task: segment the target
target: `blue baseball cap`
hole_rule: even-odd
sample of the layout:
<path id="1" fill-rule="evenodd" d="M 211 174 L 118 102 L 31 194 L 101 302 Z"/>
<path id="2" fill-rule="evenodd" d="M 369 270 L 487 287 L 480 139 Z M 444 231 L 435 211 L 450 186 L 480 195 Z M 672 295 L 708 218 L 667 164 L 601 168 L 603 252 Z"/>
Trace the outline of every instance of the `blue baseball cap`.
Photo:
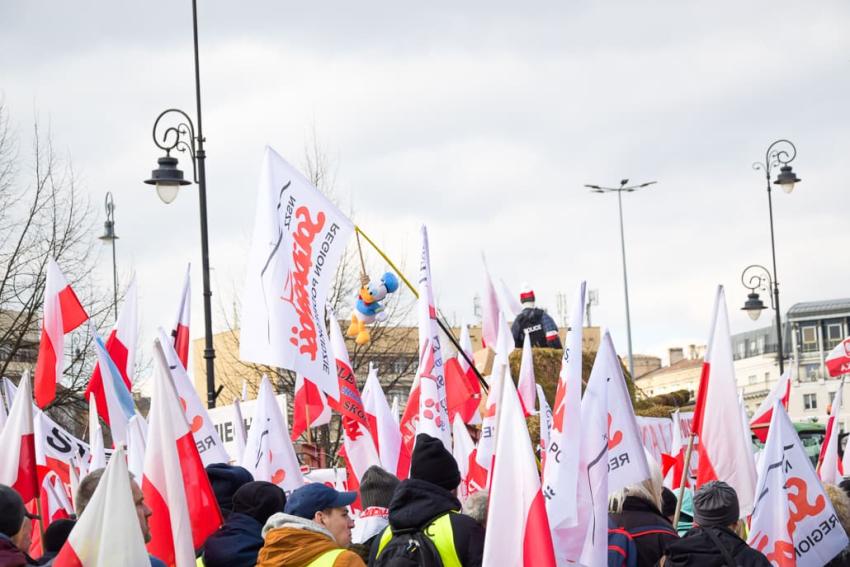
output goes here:
<path id="1" fill-rule="evenodd" d="M 297 489 L 288 496 L 284 512 L 288 514 L 312 520 L 316 512 L 327 509 L 348 506 L 356 500 L 358 492 L 340 492 L 322 483 L 309 483 Z"/>

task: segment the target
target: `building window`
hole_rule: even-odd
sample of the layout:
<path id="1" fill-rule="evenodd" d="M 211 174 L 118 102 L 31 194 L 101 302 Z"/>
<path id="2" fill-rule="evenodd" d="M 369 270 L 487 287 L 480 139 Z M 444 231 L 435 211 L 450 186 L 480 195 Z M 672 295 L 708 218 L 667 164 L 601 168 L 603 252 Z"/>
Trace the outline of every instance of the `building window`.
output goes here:
<path id="1" fill-rule="evenodd" d="M 826 339 L 825 350 L 830 351 L 843 340 L 843 331 L 841 323 L 836 322 L 827 324 L 826 329 Z"/>
<path id="2" fill-rule="evenodd" d="M 757 383 L 758 381 L 758 376 L 756 375 L 750 375 L 748 378 L 748 384 L 752 385 Z"/>
<path id="3" fill-rule="evenodd" d="M 817 328 L 813 325 L 809 325 L 801 328 L 801 332 L 802 352 L 812 352 L 817 351 Z"/>
<path id="4" fill-rule="evenodd" d="M 757 354 L 763 354 L 765 351 L 765 338 L 764 336 L 760 336 L 757 340 Z"/>
<path id="5" fill-rule="evenodd" d="M 746 357 L 746 340 L 739 342 L 738 345 L 738 359 L 741 359 Z"/>
<path id="6" fill-rule="evenodd" d="M 813 410 L 817 408 L 817 397 L 816 393 L 809 393 L 803 395 L 804 409 L 807 410 Z"/>
<path id="7" fill-rule="evenodd" d="M 820 376 L 820 364 L 807 364 L 802 366 L 801 371 L 801 381 L 816 381 Z"/>

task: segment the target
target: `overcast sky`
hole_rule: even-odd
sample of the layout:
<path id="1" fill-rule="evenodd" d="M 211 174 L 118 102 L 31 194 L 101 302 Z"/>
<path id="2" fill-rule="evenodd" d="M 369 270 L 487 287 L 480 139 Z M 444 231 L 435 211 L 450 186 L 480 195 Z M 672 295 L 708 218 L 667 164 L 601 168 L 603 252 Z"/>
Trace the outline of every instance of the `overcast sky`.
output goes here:
<path id="1" fill-rule="evenodd" d="M 793 194 L 774 193 L 778 269 L 784 310 L 796 302 L 850 296 L 846 251 L 850 142 L 850 4 L 844 1 L 655 2 L 357 2 L 238 2 L 218 0 L 199 2 L 200 53 L 216 327 L 242 286 L 263 148 L 267 143 L 298 166 L 313 130 L 335 164 L 337 194 L 357 222 L 395 258 L 416 258 L 420 224 L 430 230 L 433 274 L 440 307 L 451 318 L 471 320 L 474 294 L 482 290 L 481 253 L 485 251 L 492 273 L 517 291 L 523 281 L 533 285 L 541 305 L 557 316 L 556 294 L 571 296 L 580 278 L 601 295 L 592 322 L 609 327 L 621 353 L 625 353 L 625 323 L 616 196 L 590 194 L 582 185 L 657 180 L 655 187 L 623 197 L 635 352 L 662 355 L 668 346 L 707 341 L 715 286 L 726 285 L 733 333 L 769 324 L 768 317 L 754 325 L 739 309 L 747 295 L 739 276 L 745 265 L 771 262 L 765 178 L 750 167 L 777 137 L 794 140 L 799 153 L 793 168 L 803 180 Z M 136 272 L 140 285 L 144 341 L 152 340 L 155 325 L 172 325 L 185 263 L 193 262 L 193 335 L 200 338 L 203 330 L 197 190 L 190 186 L 168 207 L 143 183 L 160 154 L 151 139 L 150 127 L 160 110 L 177 106 L 195 116 L 190 0 L 127 2 L 14 0 L 0 3 L 0 90 L 24 145 L 35 113 L 49 121 L 57 148 L 68 152 L 99 215 L 104 192 L 115 194 L 121 281 Z M 104 249 L 96 276 L 109 286 L 112 257 Z"/>

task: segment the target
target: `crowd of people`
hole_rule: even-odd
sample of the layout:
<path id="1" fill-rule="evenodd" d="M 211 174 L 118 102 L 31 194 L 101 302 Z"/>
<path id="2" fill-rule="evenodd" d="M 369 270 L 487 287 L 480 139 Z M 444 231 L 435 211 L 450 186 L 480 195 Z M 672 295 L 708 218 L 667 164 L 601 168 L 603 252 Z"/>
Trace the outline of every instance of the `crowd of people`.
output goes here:
<path id="1" fill-rule="evenodd" d="M 210 465 L 206 470 L 225 521 L 197 552 L 197 565 L 211 567 L 352 567 L 362 566 L 441 565 L 448 567 L 476 567 L 481 565 L 486 531 L 487 492 L 474 493 L 461 505 L 456 493 L 461 480 L 458 464 L 440 441 L 423 434 L 417 437 L 408 479 L 401 481 L 379 467 L 371 467 L 362 477 L 359 491 L 340 491 L 321 483 L 306 484 L 287 495 L 273 483 L 253 480 L 244 468 L 224 464 Z M 677 528 L 672 524 L 677 506 L 676 494 L 663 486 L 657 468 L 649 479 L 609 495 L 608 565 L 613 567 L 768 566 L 772 562 L 746 542 L 746 523 L 741 519 L 737 494 L 726 482 L 708 482 L 695 491 L 685 490 Z M 0 484 L 0 567 L 50 566 L 75 525 L 73 519 L 58 520 L 46 527 L 42 541 L 43 556 L 36 560 L 29 557 L 33 519 L 16 491 Z M 825 486 L 842 526 L 850 533 L 850 479 L 839 486 Z M 73 502 L 77 516 L 81 515 L 94 494 L 105 469 L 97 469 L 81 481 Z M 148 521 L 152 514 L 135 479 L 130 482 L 140 529 L 146 542 L 150 540 Z M 850 550 L 846 550 L 828 564 L 832 566 L 850 565 Z M 355 519 L 349 509 L 359 498 L 360 515 Z M 165 565 L 157 557 L 150 557 L 151 567 Z"/>

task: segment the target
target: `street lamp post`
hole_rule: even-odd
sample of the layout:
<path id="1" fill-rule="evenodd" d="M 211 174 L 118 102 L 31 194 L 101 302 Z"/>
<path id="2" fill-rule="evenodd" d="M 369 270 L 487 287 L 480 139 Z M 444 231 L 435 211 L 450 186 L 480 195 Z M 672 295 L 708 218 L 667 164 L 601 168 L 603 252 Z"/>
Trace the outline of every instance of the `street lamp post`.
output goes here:
<path id="1" fill-rule="evenodd" d="M 165 151 L 165 156 L 158 158 L 158 167 L 152 171 L 152 177 L 144 182 L 155 186 L 160 199 L 167 204 L 174 200 L 181 186 L 192 184 L 184 178 L 183 173 L 178 167 L 178 160 L 169 153 L 174 149 L 181 152 L 188 151 L 192 161 L 194 182 L 198 185 L 199 193 L 205 335 L 204 357 L 206 364 L 207 398 L 208 407 L 214 407 L 217 395 L 214 374 L 214 362 L 215 354 L 212 335 L 211 300 L 207 213 L 204 138 L 202 130 L 202 123 L 198 44 L 197 0 L 192 0 L 194 44 L 195 89 L 197 113 L 197 129 L 187 113 L 175 108 L 165 110 L 156 118 L 153 129 L 153 137 L 155 145 Z M 166 117 L 176 120 L 176 124 L 158 130 L 161 120 Z"/>
<path id="2" fill-rule="evenodd" d="M 749 266 L 742 275 L 742 282 L 750 291 L 747 301 L 742 309 L 748 312 L 751 319 L 756 320 L 765 307 L 756 292 L 757 288 L 770 292 L 772 287 L 771 307 L 775 310 L 777 342 L 777 352 L 779 363 L 780 374 L 784 373 L 784 362 L 782 338 L 781 314 L 777 276 L 776 257 L 772 200 L 772 184 L 780 186 L 785 192 L 790 194 L 800 180 L 793 171 L 789 164 L 795 159 L 797 152 L 793 143 L 786 139 L 781 139 L 772 143 L 767 149 L 764 162 L 753 162 L 753 169 L 765 171 L 768 200 L 773 275 L 771 279 L 770 273 L 762 266 Z M 765 283 L 764 274 L 751 276 L 749 280 L 744 279 L 749 269 L 754 267 L 762 269 L 767 276 Z M 780 167 L 780 171 L 775 180 L 771 182 L 771 174 L 775 167 Z"/>
<path id="3" fill-rule="evenodd" d="M 621 244 L 621 251 L 623 270 L 627 339 L 629 370 L 632 379 L 634 379 L 634 370 L 631 331 L 629 298 L 627 272 L 624 232 L 622 204 L 622 192 L 633 192 L 657 183 L 656 181 L 652 181 L 634 185 L 628 185 L 629 179 L 622 179 L 619 187 L 608 187 L 586 184 L 585 186 L 595 193 L 605 193 L 616 192 L 618 197 L 619 217 Z"/>
<path id="4" fill-rule="evenodd" d="M 111 192 L 107 192 L 105 198 L 106 221 L 104 223 L 104 234 L 98 238 L 106 244 L 111 244 L 112 252 L 113 282 L 114 307 L 116 322 L 118 317 L 118 284 L 116 254 L 116 241 L 119 237 L 115 234 L 114 207 L 113 197 Z"/>

